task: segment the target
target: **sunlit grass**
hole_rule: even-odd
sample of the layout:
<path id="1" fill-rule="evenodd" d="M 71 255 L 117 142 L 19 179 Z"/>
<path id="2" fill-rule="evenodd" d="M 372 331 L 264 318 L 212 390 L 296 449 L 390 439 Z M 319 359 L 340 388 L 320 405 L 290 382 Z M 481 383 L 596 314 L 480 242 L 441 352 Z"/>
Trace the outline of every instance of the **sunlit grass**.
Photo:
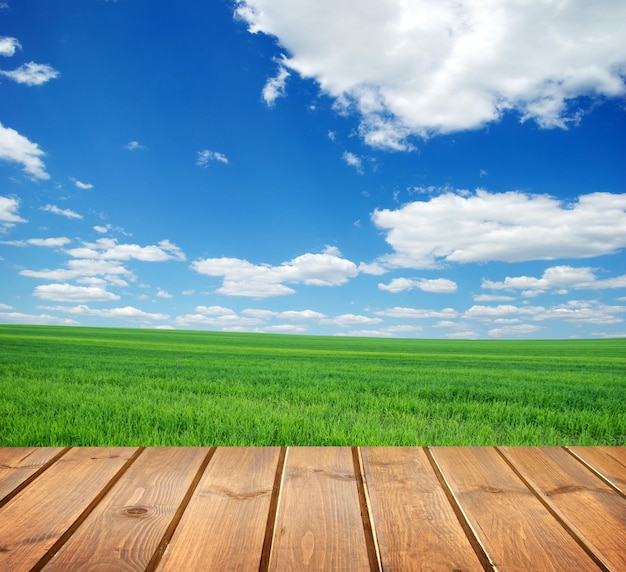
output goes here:
<path id="1" fill-rule="evenodd" d="M 626 433 L 626 340 L 526 341 L 462 341 L 402 340 L 171 331 L 15 326 L 0 326 L 0 446 L 214 445 L 623 445 Z"/>

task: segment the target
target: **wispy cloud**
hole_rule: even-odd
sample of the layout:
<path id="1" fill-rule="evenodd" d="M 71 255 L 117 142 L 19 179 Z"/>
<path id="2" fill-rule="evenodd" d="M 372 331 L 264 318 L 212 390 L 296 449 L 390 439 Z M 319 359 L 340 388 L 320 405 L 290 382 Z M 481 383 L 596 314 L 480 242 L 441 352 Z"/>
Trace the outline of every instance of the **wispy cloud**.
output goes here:
<path id="1" fill-rule="evenodd" d="M 94 188 L 94 185 L 90 183 L 85 183 L 79 180 L 73 179 L 72 179 L 76 187 L 83 190 L 89 190 Z"/>
<path id="2" fill-rule="evenodd" d="M 40 210 L 53 213 L 54 214 L 62 216 L 73 219 L 82 219 L 83 216 L 69 209 L 62 209 L 54 205 L 48 204 L 41 208 Z"/>
<path id="3" fill-rule="evenodd" d="M 434 279 L 418 279 L 396 278 L 388 284 L 378 283 L 379 289 L 393 293 L 396 293 L 408 290 L 417 289 L 427 292 L 436 293 L 453 293 L 457 291 L 457 284 L 451 280 L 442 278 Z"/>
<path id="4" fill-rule="evenodd" d="M 224 164 L 228 164 L 229 162 L 228 158 L 224 154 L 217 152 L 209 150 L 201 150 L 203 151 L 198 151 L 196 165 L 202 167 L 207 167 L 210 162 L 216 161 Z"/>
<path id="5" fill-rule="evenodd" d="M 277 75 L 275 77 L 268 79 L 262 91 L 262 96 L 267 106 L 272 107 L 277 99 L 285 96 L 285 91 L 286 81 L 290 74 L 284 65 L 279 64 Z"/>
<path id="6" fill-rule="evenodd" d="M 124 146 L 124 150 L 125 149 L 129 151 L 135 151 L 145 149 L 145 147 L 137 141 L 133 140 Z"/>
<path id="7" fill-rule="evenodd" d="M 33 143 L 13 129 L 5 127 L 0 122 L 0 160 L 12 161 L 21 164 L 24 171 L 30 175 L 33 179 L 46 180 L 51 176 L 45 171 L 45 167 L 42 158 L 45 154 L 36 143 Z"/>
<path id="8" fill-rule="evenodd" d="M 350 152 L 346 151 L 343 155 L 343 160 L 350 166 L 354 167 L 358 174 L 363 174 L 363 166 L 362 159 L 356 155 Z"/>
<path id="9" fill-rule="evenodd" d="M 38 86 L 43 84 L 52 79 L 59 77 L 60 73 L 48 64 L 39 64 L 34 62 L 30 62 L 20 66 L 16 69 L 11 71 L 0 70 L 0 75 L 7 77 L 18 83 L 30 86 Z"/>
<path id="10" fill-rule="evenodd" d="M 12 197 L 0 196 L 0 225 L 5 228 L 14 226 L 17 223 L 23 223 L 28 222 L 19 215 L 18 212 L 20 202 L 17 197 Z"/>

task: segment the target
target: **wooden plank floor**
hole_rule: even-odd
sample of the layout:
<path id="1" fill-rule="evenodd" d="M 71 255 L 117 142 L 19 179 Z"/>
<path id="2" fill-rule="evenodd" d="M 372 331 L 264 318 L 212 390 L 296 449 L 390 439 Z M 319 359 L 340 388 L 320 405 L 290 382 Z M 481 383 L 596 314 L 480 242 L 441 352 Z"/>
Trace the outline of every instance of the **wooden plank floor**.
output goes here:
<path id="1" fill-rule="evenodd" d="M 480 570 L 521 571 L 626 571 L 626 449 L 617 447 L 518 447 L 295 448 L 0 448 L 0 570 L 112 571 L 305 571 L 469 571 Z"/>

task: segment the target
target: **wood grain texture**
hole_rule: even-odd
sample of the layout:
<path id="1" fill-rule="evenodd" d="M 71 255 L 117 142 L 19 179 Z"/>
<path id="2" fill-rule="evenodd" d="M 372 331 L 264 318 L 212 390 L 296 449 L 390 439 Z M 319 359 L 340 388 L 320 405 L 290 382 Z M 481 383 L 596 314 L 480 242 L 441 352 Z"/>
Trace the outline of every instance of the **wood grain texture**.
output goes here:
<path id="1" fill-rule="evenodd" d="M 141 454 L 84 522 L 45 567 L 45 571 L 92 570 L 143 571 L 149 564 L 209 449 L 205 448 L 147 448 Z"/>
<path id="2" fill-rule="evenodd" d="M 130 457 L 136 452 L 136 448 L 74 448 L 58 460 L 37 479 L 15 497 L 0 510 L 0 570 L 15 572 L 31 569 L 65 532 L 124 466 Z"/>
<path id="3" fill-rule="evenodd" d="M 626 447 L 570 447 L 569 450 L 591 468 L 596 471 L 614 487 L 626 495 Z"/>
<path id="4" fill-rule="evenodd" d="M 606 567 L 611 570 L 626 570 L 626 499 L 574 458 L 564 449 L 556 447 L 505 447 L 501 450 L 520 474 L 540 495 L 544 501 Z"/>
<path id="5" fill-rule="evenodd" d="M 370 566 L 351 450 L 347 448 L 333 447 L 288 448 L 275 531 L 274 543 L 270 561 L 270 569 L 281 572 L 310 570 L 339 571 L 370 571 Z"/>
<path id="6" fill-rule="evenodd" d="M 419 571 L 426 570 L 445 570 L 482 571 L 483 567 L 460 524 L 423 449 L 411 447 L 388 448 L 387 447 L 362 448 L 362 455 L 382 562 L 383 570 Z"/>
<path id="7" fill-rule="evenodd" d="M 177 572 L 210 571 L 250 571 L 259 569 L 273 486 L 280 452 L 280 448 L 219 448 L 213 456 L 186 510 L 157 570 Z"/>
<path id="8" fill-rule="evenodd" d="M 599 569 L 594 562 L 557 521 L 511 469 L 494 448 L 434 447 L 431 452 L 455 498 L 479 539 L 495 569 L 523 571 L 535 570 L 561 572 L 565 570 L 587 572 Z"/>
<path id="9" fill-rule="evenodd" d="M 34 448 L 27 448 L 0 448 L 0 507 L 4 504 L 5 499 L 34 475 L 56 456 L 63 452 L 63 448 L 56 447 Z"/>

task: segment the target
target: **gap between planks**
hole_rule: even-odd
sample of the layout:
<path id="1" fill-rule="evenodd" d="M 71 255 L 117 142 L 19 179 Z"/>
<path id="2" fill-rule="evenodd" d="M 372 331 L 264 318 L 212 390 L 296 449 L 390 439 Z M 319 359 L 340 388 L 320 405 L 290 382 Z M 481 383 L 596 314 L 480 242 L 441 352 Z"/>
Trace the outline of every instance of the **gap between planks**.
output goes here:
<path id="1" fill-rule="evenodd" d="M 363 462 L 363 447 L 350 447 L 363 527 L 371 572 L 381 572 L 384 567 L 381 557 L 379 544 Z M 281 446 L 275 473 L 259 566 L 260 572 L 267 572 L 270 566 L 276 531 L 276 521 L 282 497 L 286 466 L 290 448 Z M 463 508 L 452 491 L 441 468 L 434 457 L 430 447 L 422 448 L 462 528 L 484 569 L 492 572 L 495 568 Z M 94 498 L 71 525 L 31 570 L 41 570 L 49 562 L 142 453 L 146 448 L 138 448 L 122 467 Z M 562 516 L 525 476 L 511 457 L 499 447 L 493 447 L 513 472 L 600 569 L 610 570 Z M 191 499 L 202 476 L 213 458 L 216 448 L 212 447 L 208 451 L 146 569 L 151 572 L 156 569 Z M 38 479 L 72 448 L 64 448 L 53 456 L 0 501 L 0 508 Z M 588 471 L 601 480 L 623 498 L 625 493 L 583 457 L 567 447 L 559 447 Z"/>

